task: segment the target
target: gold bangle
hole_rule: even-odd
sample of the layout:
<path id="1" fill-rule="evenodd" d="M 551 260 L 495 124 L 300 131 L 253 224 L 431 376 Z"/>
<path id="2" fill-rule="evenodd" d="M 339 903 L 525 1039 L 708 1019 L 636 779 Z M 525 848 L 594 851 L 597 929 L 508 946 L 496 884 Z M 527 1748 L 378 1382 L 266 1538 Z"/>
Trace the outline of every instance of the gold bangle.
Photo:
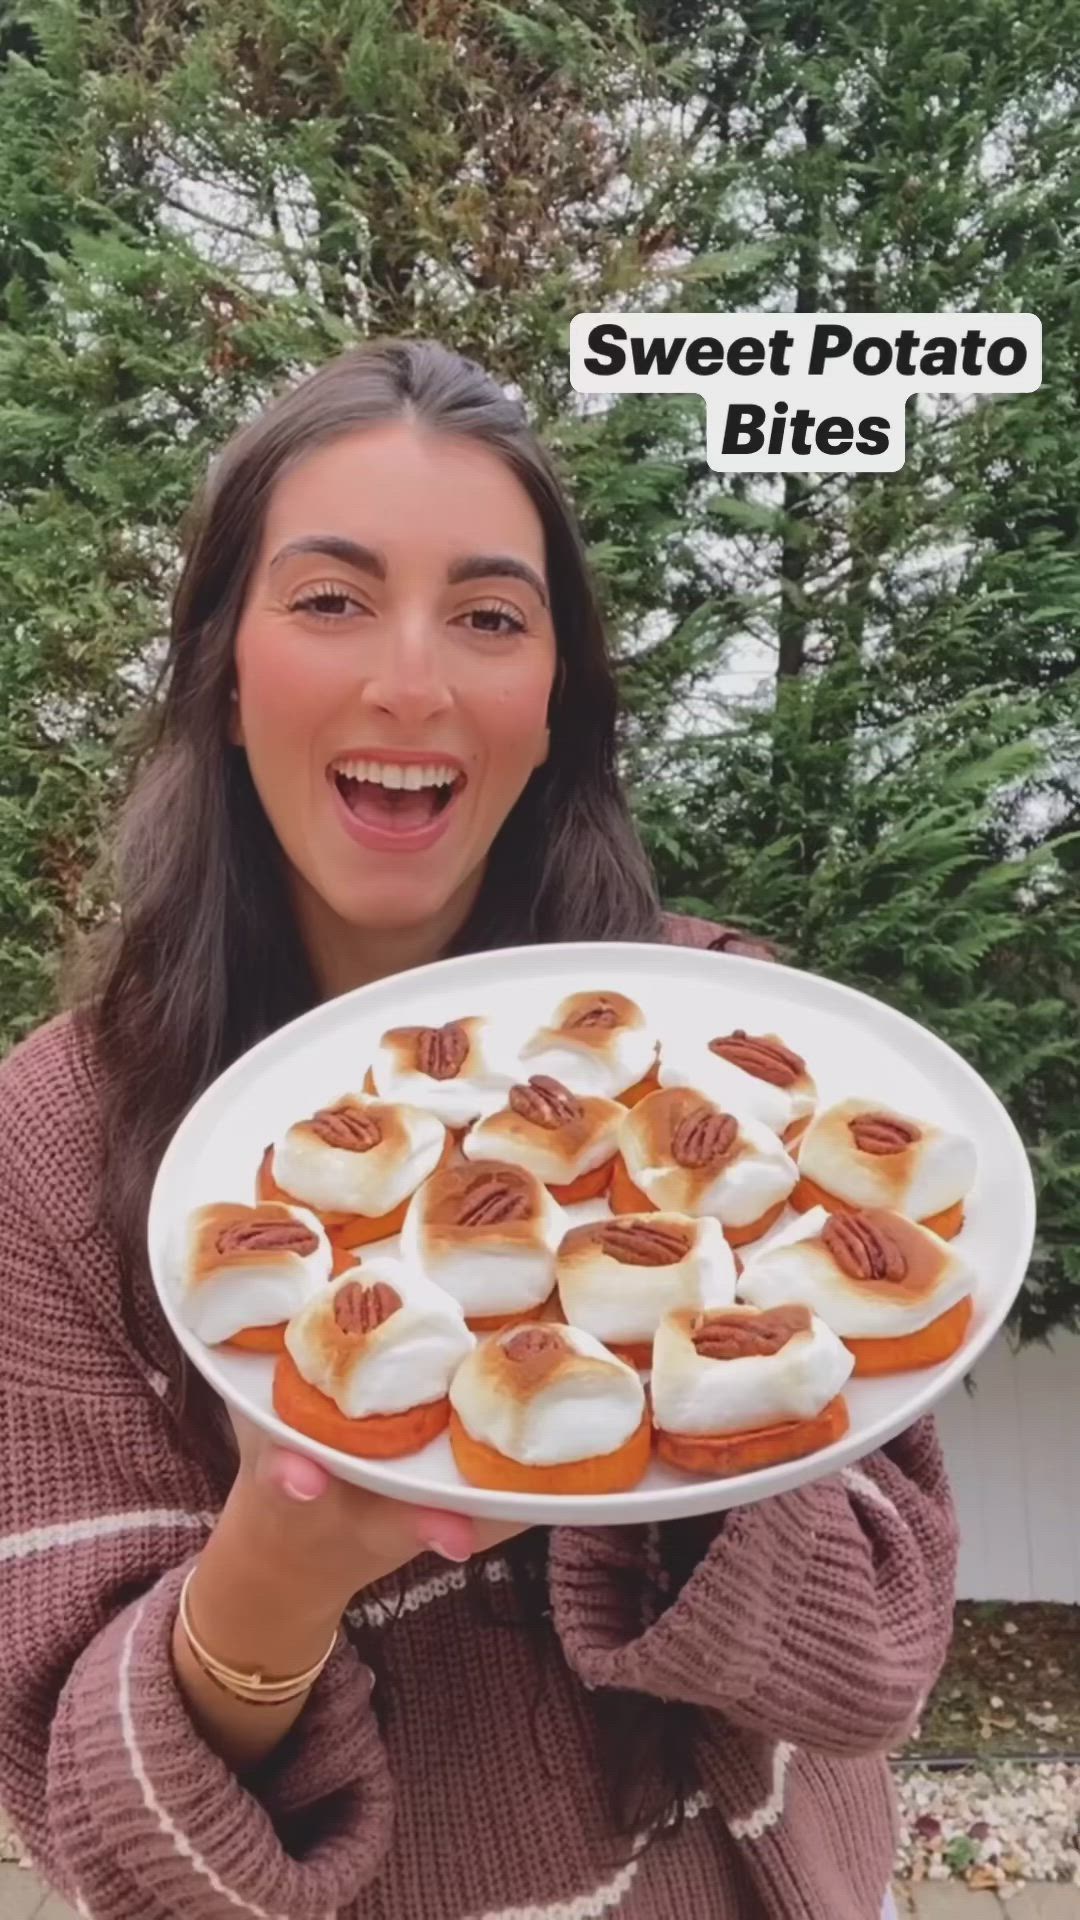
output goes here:
<path id="1" fill-rule="evenodd" d="M 269 1679 L 259 1670 L 241 1672 L 220 1661 L 205 1648 L 194 1633 L 188 1611 L 188 1591 L 196 1569 L 192 1567 L 184 1581 L 179 1598 L 179 1620 L 192 1653 L 201 1669 L 223 1690 L 248 1704 L 281 1705 L 298 1698 L 312 1687 L 321 1674 L 337 1647 L 340 1631 L 336 1628 L 325 1654 L 306 1672 L 277 1680 Z"/>

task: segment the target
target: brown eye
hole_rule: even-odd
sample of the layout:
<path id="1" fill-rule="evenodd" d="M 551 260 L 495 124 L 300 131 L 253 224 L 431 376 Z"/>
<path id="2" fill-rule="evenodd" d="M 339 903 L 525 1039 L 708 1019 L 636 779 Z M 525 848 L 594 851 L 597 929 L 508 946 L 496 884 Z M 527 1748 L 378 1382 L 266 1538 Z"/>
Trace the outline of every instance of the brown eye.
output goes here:
<path id="1" fill-rule="evenodd" d="M 502 603 L 493 603 L 470 609 L 464 618 L 470 621 L 478 620 L 484 624 L 472 628 L 475 633 L 493 637 L 505 637 L 526 631 L 526 622 L 515 609 Z"/>

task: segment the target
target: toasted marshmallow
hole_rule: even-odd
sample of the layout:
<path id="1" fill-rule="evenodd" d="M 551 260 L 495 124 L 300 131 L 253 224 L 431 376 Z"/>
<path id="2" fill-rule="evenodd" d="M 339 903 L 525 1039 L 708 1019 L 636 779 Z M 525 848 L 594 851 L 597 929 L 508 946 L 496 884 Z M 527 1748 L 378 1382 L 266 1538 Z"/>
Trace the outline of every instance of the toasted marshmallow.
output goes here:
<path id="1" fill-rule="evenodd" d="M 856 1207 L 892 1209 L 922 1221 L 953 1206 L 970 1192 L 976 1175 L 976 1152 L 969 1138 L 929 1122 L 917 1120 L 869 1099 L 850 1098 L 818 1114 L 806 1130 L 799 1148 L 799 1172 L 828 1192 Z"/>
<path id="2" fill-rule="evenodd" d="M 740 1029 L 701 1044 L 663 1044 L 659 1074 L 660 1087 L 694 1087 L 725 1112 L 757 1120 L 781 1135 L 795 1122 L 813 1112 L 817 1099 L 816 1087 L 801 1056 L 791 1051 L 776 1035 L 752 1036 Z"/>
<path id="3" fill-rule="evenodd" d="M 443 1151 L 447 1131 L 439 1119 L 415 1106 L 388 1102 L 360 1093 L 348 1093 L 310 1118 L 292 1125 L 274 1148 L 271 1169 L 275 1185 L 315 1208 L 376 1218 L 391 1212 L 412 1194 L 436 1167 Z"/>
<path id="4" fill-rule="evenodd" d="M 546 1184 L 567 1185 L 611 1160 L 617 1151 L 618 1131 L 627 1109 L 604 1097 L 574 1095 L 561 1083 L 535 1074 L 528 1082 L 511 1087 L 507 1105 L 478 1122 L 462 1142 L 462 1152 L 471 1161 L 493 1160 L 526 1169 Z"/>
<path id="5" fill-rule="evenodd" d="M 664 1314 L 681 1307 L 700 1308 L 733 1304 L 736 1290 L 735 1258 L 716 1219 L 659 1212 L 615 1217 L 571 1229 L 559 1247 L 555 1272 L 566 1320 L 606 1343 L 645 1343 L 651 1341 Z"/>
<path id="6" fill-rule="evenodd" d="M 475 1343 L 455 1302 L 421 1276 L 406 1270 L 401 1262 L 376 1258 L 339 1276 L 289 1322 L 285 1332 L 285 1345 L 303 1378 L 333 1401 L 343 1415 L 352 1418 L 398 1413 L 445 1397 L 455 1370 Z"/>
<path id="7" fill-rule="evenodd" d="M 316 1216 L 303 1207 L 270 1202 L 252 1206 L 235 1203 L 211 1203 L 192 1212 L 182 1234 L 178 1263 L 180 1287 L 178 1310 L 185 1323 L 200 1339 L 211 1345 L 228 1340 L 244 1329 L 282 1324 L 325 1289 L 334 1259 L 326 1234 Z"/>
<path id="8" fill-rule="evenodd" d="M 520 1060 L 528 1062 L 528 1071 L 556 1079 L 577 1092 L 614 1098 L 647 1076 L 657 1058 L 657 1042 L 640 1008 L 630 998 L 612 991 L 576 993 L 565 998 L 556 1009 L 549 1024 L 539 1029 L 521 1050 Z"/>
<path id="9" fill-rule="evenodd" d="M 543 1304 L 554 1288 L 555 1253 L 569 1225 L 563 1210 L 535 1176 L 523 1169 L 494 1162 L 441 1168 L 419 1189 L 406 1214 L 401 1237 L 401 1253 L 410 1266 L 447 1291 L 466 1315 L 479 1318 L 526 1311 Z"/>
<path id="10" fill-rule="evenodd" d="M 832 1215 L 820 1207 L 810 1211 L 747 1262 L 739 1281 L 739 1294 L 761 1308 L 794 1303 L 805 1304 L 843 1339 L 888 1338 L 918 1332 L 973 1292 L 973 1272 L 957 1253 L 934 1233 L 892 1210 L 870 1209 L 851 1215 Z"/>
<path id="11" fill-rule="evenodd" d="M 723 1113 L 692 1088 L 669 1088 L 649 1095 L 625 1115 L 618 1144 L 632 1182 L 659 1208 L 694 1216 L 711 1215 L 730 1228 L 750 1226 L 792 1193 L 799 1173 L 774 1131 L 758 1121 Z"/>
<path id="12" fill-rule="evenodd" d="M 701 1435 L 724 1434 L 815 1418 L 841 1390 L 853 1371 L 854 1359 L 832 1330 L 804 1307 L 786 1305 L 764 1312 L 753 1305 L 738 1305 L 700 1313 L 685 1308 L 665 1317 L 655 1336 L 651 1386 L 654 1426 L 670 1433 Z"/>
<path id="13" fill-rule="evenodd" d="M 489 1021 L 475 1015 L 449 1022 L 440 1028 L 406 1027 L 385 1031 L 377 1047 L 371 1070 L 378 1093 L 384 1098 L 412 1103 L 439 1117 L 447 1127 L 462 1127 L 503 1104 L 508 1090 L 516 1078 L 516 1064 L 510 1056 L 503 1058 Z"/>
<path id="14" fill-rule="evenodd" d="M 605 1455 L 621 1447 L 640 1427 L 645 1409 L 644 1391 L 637 1371 L 608 1352 L 592 1335 L 572 1326 L 547 1325 L 507 1329 L 486 1339 L 462 1362 L 450 1387 L 451 1405 L 471 1437 L 522 1465 L 553 1466 Z"/>

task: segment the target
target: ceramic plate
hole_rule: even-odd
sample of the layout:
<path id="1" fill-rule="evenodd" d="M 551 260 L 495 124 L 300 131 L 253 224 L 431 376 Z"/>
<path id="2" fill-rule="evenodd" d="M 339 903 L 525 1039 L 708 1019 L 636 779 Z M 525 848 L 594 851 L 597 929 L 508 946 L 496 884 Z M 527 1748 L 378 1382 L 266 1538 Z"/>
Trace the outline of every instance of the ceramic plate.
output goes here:
<path id="1" fill-rule="evenodd" d="M 149 1208 L 149 1248 L 155 1283 L 176 1337 L 197 1368 L 228 1403 L 296 1450 L 319 1460 L 344 1479 L 401 1499 L 526 1524 L 613 1524 L 660 1520 L 741 1505 L 835 1472 L 874 1450 L 926 1412 L 966 1374 L 1003 1322 L 1024 1279 L 1034 1236 L 1033 1180 L 1019 1136 L 998 1097 L 953 1050 L 912 1020 L 859 992 L 811 974 L 751 959 L 658 945 L 612 943 L 509 949 L 442 962 L 376 983 L 320 1006 L 248 1051 L 205 1092 L 176 1131 L 160 1167 Z M 291 1123 L 361 1085 L 377 1039 L 389 1026 L 440 1023 L 483 1012 L 522 1042 L 567 992 L 615 989 L 638 1002 L 662 1039 L 744 1029 L 777 1032 L 807 1059 L 822 1105 L 856 1094 L 959 1129 L 975 1140 L 980 1166 L 958 1241 L 975 1274 L 975 1313 L 965 1345 L 950 1361 L 925 1371 L 847 1383 L 851 1428 L 842 1441 L 808 1458 L 726 1479 L 694 1478 L 654 1460 L 639 1487 L 623 1495 L 562 1497 L 489 1492 L 469 1485 L 459 1476 L 445 1435 L 414 1455 L 391 1462 L 364 1462 L 310 1440 L 278 1421 L 271 1405 L 272 1358 L 206 1347 L 178 1318 L 170 1249 L 188 1211 L 208 1201 L 253 1201 L 256 1170 L 265 1147 Z M 573 1223 L 604 1216 L 605 1202 L 566 1209 Z M 396 1240 L 370 1250 L 395 1254 Z M 792 1222 L 787 1210 L 772 1234 Z"/>

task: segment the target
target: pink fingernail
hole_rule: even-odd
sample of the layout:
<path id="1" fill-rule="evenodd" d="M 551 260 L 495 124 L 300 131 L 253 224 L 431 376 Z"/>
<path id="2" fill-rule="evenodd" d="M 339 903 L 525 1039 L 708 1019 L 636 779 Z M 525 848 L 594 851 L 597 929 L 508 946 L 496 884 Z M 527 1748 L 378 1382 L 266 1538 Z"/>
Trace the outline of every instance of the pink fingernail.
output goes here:
<path id="1" fill-rule="evenodd" d="M 448 1560 L 460 1563 L 468 1560 L 471 1556 L 471 1550 L 468 1546 L 463 1549 L 454 1546 L 451 1542 L 433 1534 L 420 1535 L 420 1542 L 422 1546 Z"/>
<path id="2" fill-rule="evenodd" d="M 325 1479 L 321 1468 L 314 1463 L 294 1460 L 281 1470 L 278 1484 L 287 1496 L 298 1501 L 307 1502 L 317 1499 L 324 1489 Z"/>

